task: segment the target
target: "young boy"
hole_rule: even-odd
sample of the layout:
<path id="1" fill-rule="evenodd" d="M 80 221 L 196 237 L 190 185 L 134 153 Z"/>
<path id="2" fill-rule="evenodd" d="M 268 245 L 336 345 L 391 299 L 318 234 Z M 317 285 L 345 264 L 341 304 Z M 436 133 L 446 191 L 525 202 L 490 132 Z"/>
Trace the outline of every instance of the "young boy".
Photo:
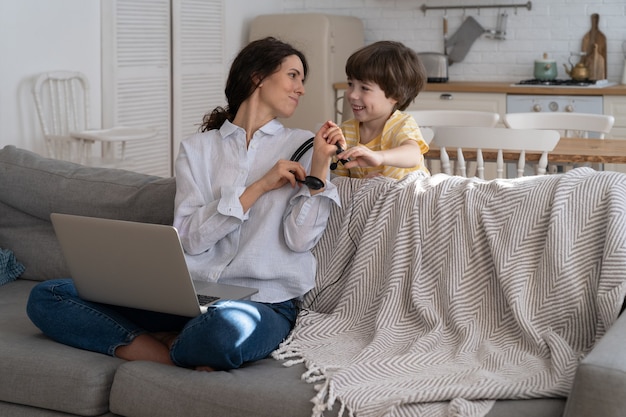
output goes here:
<path id="1" fill-rule="evenodd" d="M 355 118 L 342 123 L 341 128 L 348 148 L 337 155 L 338 159 L 351 160 L 343 164 L 338 164 L 334 174 L 359 178 L 381 175 L 399 179 L 413 171 L 419 170 L 429 172 L 425 166 L 423 154 L 429 149 L 415 120 L 403 112 L 423 88 L 426 78 L 425 70 L 416 53 L 411 49 L 398 42 L 388 41 L 380 41 L 358 50 L 349 57 L 346 64 L 346 72 L 348 79 L 348 88 L 344 99 L 349 100 Z M 342 134 L 336 131 L 328 135 Z M 332 139 L 333 144 L 340 139 Z"/>

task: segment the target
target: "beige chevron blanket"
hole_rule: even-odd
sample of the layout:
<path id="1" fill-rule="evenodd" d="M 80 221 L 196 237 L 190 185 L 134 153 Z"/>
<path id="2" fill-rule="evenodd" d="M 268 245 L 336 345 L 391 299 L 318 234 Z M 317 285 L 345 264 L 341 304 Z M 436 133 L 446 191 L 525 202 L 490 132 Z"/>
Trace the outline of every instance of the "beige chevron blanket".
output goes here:
<path id="1" fill-rule="evenodd" d="M 317 417 L 330 408 L 344 416 L 484 416 L 497 399 L 519 399 L 567 396 L 577 364 L 618 316 L 626 287 L 626 175 L 581 168 L 565 174 L 488 182 L 439 174 L 429 178 L 415 173 L 400 181 L 378 178 L 367 180 L 335 178 L 344 206 L 333 211 L 328 228 L 315 250 L 319 265 L 316 288 L 305 297 L 304 309 L 290 338 L 274 354 L 274 358 L 306 363 L 308 372 L 302 377 L 315 385 L 319 393 L 314 399 L 312 414 Z"/>

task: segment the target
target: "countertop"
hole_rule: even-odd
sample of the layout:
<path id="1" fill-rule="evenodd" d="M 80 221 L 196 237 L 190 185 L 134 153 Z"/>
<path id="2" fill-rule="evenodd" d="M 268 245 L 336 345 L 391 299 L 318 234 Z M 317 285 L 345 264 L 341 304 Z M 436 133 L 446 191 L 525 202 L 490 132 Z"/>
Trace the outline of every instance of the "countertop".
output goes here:
<path id="1" fill-rule="evenodd" d="M 455 92 L 482 93 L 497 93 L 514 94 L 537 95 L 591 95 L 595 96 L 602 95 L 622 95 L 626 96 L 626 85 L 619 84 L 611 86 L 601 87 L 550 87 L 524 86 L 514 85 L 514 82 L 509 83 L 503 82 L 486 82 L 451 81 L 444 83 L 427 83 L 423 91 L 432 92 L 450 93 Z M 347 83 L 333 83 L 334 90 L 345 90 L 347 87 Z"/>

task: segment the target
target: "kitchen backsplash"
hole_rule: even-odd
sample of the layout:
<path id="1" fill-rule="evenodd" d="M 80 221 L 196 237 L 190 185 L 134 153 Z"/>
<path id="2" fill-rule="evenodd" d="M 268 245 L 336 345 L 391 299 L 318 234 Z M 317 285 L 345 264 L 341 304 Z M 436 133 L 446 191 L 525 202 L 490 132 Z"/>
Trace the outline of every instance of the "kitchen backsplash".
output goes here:
<path id="1" fill-rule="evenodd" d="M 568 64 L 571 51 L 580 51 L 583 37 L 591 28 L 591 14 L 599 13 L 599 29 L 607 38 L 607 79 L 617 82 L 621 80 L 625 59 L 622 43 L 626 40 L 626 3 L 622 0 L 532 0 L 531 11 L 526 8 L 527 0 L 426 0 L 420 1 L 393 0 L 283 0 L 284 13 L 315 12 L 359 17 L 364 23 L 366 44 L 385 39 L 400 41 L 420 52 L 444 52 L 443 31 L 444 15 L 448 22 L 448 36 L 452 36 L 468 16 L 474 17 L 485 30 L 496 30 L 499 15 L 507 13 L 505 40 L 490 39 L 486 34 L 476 40 L 463 60 L 450 66 L 449 77 L 451 81 L 494 81 L 507 82 L 533 78 L 534 60 L 542 58 L 544 52 L 558 63 L 558 78 L 568 79 L 562 64 Z M 429 10 L 425 13 L 420 9 L 423 4 L 430 6 L 454 6 L 508 4 L 525 6 L 501 8 Z"/>

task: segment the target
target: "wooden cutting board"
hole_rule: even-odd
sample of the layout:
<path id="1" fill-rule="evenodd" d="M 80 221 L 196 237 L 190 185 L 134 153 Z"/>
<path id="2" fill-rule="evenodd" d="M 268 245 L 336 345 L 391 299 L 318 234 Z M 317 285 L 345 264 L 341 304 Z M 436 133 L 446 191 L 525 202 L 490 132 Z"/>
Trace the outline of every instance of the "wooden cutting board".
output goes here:
<path id="1" fill-rule="evenodd" d="M 606 58 L 607 52 L 606 37 L 599 29 L 599 14 L 595 13 L 591 15 L 591 29 L 583 36 L 581 52 L 585 52 L 587 54 L 580 59 L 586 65 L 590 72 L 590 78 L 595 80 L 607 78 L 606 69 Z M 597 45 L 597 53 L 594 53 L 596 48 L 595 45 Z"/>

